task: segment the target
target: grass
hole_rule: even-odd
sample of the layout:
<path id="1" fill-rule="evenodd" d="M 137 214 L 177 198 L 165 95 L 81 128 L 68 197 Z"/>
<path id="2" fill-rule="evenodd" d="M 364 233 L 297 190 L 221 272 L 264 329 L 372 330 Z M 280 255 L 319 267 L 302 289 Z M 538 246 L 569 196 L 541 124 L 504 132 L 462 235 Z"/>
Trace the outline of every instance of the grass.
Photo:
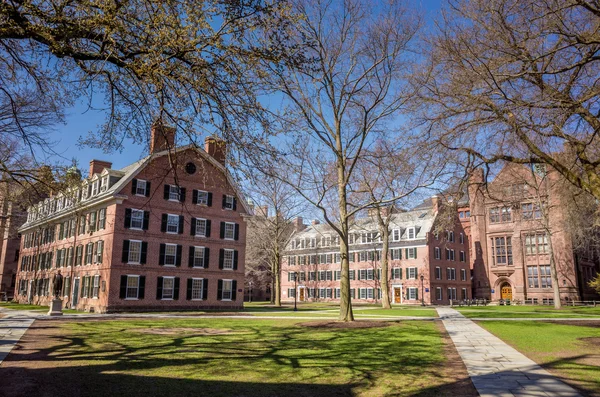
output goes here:
<path id="1" fill-rule="evenodd" d="M 507 322 L 486 321 L 477 323 L 535 361 L 554 374 L 594 395 L 600 395 L 600 328 L 576 325 L 541 322 L 515 321 Z"/>
<path id="2" fill-rule="evenodd" d="M 286 304 L 281 307 L 276 307 L 262 303 L 257 304 L 255 303 L 245 303 L 242 313 L 258 316 L 308 317 L 337 318 L 339 310 L 339 305 L 330 303 L 304 303 L 298 304 L 298 311 L 293 311 L 293 305 Z M 402 317 L 406 316 L 423 317 L 437 317 L 437 311 L 433 308 L 423 308 L 420 306 L 395 306 L 390 309 L 382 309 L 380 305 L 370 304 L 365 305 L 353 305 L 353 311 L 355 317 L 364 319 L 382 317 Z"/>
<path id="3" fill-rule="evenodd" d="M 0 308 L 4 308 L 14 310 L 20 310 L 40 312 L 48 312 L 49 308 L 48 306 L 35 305 L 29 304 L 22 304 L 10 302 L 0 302 Z M 82 312 L 76 310 L 70 309 L 63 309 L 63 313 L 73 314 L 82 313 Z"/>
<path id="4" fill-rule="evenodd" d="M 43 391 L 48 395 L 151 395 L 191 395 L 230 396 L 234 395 L 301 396 L 325 395 L 338 396 L 353 395 L 357 396 L 404 395 L 434 396 L 444 394 L 439 389 L 457 381 L 447 376 L 443 339 L 436 323 L 416 321 L 392 324 L 388 327 L 332 329 L 300 326 L 297 320 L 192 319 L 170 320 L 125 320 L 70 322 L 65 321 L 39 322 L 43 329 L 33 331 L 30 348 L 25 340 L 23 348 L 13 352 L 2 368 L 5 375 L 0 380 L 0 389 L 11 395 L 11 381 L 22 395 L 36 395 Z M 34 345 L 43 340 L 49 341 L 46 346 Z"/>
<path id="5" fill-rule="evenodd" d="M 595 307 L 565 306 L 561 309 L 556 309 L 552 306 L 472 306 L 468 307 L 461 307 L 455 308 L 467 317 L 472 318 L 565 318 L 600 317 L 600 306 Z"/>

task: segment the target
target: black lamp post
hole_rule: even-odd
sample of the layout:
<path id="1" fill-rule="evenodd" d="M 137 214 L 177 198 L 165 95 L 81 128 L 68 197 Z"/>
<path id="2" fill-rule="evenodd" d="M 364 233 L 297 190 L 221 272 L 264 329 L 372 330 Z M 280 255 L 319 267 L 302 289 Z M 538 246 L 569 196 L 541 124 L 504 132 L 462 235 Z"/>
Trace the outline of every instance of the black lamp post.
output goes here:
<path id="1" fill-rule="evenodd" d="M 252 300 L 252 294 L 253 292 L 252 287 L 253 285 L 251 280 L 249 283 L 250 292 L 249 290 L 249 301 L 251 304 Z"/>
<path id="2" fill-rule="evenodd" d="M 297 297 L 298 293 L 297 288 L 297 278 L 298 274 L 297 272 L 293 272 L 294 278 L 294 286 L 295 284 L 294 293 L 294 311 L 297 311 Z"/>
<path id="3" fill-rule="evenodd" d="M 422 273 L 420 276 L 422 290 L 421 305 L 424 306 L 425 306 L 424 299 L 424 276 Z"/>

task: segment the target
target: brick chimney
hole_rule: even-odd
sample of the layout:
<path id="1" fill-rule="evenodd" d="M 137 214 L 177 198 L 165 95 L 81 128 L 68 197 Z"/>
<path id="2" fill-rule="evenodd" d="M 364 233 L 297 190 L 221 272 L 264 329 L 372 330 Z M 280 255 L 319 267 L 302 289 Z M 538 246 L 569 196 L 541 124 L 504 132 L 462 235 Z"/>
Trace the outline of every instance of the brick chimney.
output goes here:
<path id="1" fill-rule="evenodd" d="M 213 136 L 205 138 L 205 151 L 216 160 L 222 164 L 225 165 L 226 156 L 227 152 L 227 147 L 226 142 L 216 137 Z"/>
<path id="2" fill-rule="evenodd" d="M 440 205 L 440 200 L 439 196 L 435 195 L 434 194 L 431 198 L 432 206 L 434 211 L 437 212 L 439 211 Z"/>
<path id="3" fill-rule="evenodd" d="M 150 154 L 161 151 L 169 149 L 173 149 L 175 144 L 175 133 L 176 129 L 174 127 L 170 127 L 163 124 L 159 121 L 158 121 L 153 124 L 151 128 L 150 147 Z"/>
<path id="4" fill-rule="evenodd" d="M 296 217 L 293 222 L 293 225 L 296 231 L 298 232 L 303 230 L 307 227 L 304 225 L 303 218 L 301 217 Z"/>
<path id="5" fill-rule="evenodd" d="M 255 209 L 255 214 L 258 216 L 262 216 L 266 218 L 268 217 L 269 209 L 269 207 L 267 206 L 257 206 Z"/>
<path id="6" fill-rule="evenodd" d="M 94 159 L 90 161 L 89 174 L 88 178 L 91 178 L 94 174 L 102 172 L 104 168 L 111 168 L 112 164 L 113 163 L 105 161 Z"/>

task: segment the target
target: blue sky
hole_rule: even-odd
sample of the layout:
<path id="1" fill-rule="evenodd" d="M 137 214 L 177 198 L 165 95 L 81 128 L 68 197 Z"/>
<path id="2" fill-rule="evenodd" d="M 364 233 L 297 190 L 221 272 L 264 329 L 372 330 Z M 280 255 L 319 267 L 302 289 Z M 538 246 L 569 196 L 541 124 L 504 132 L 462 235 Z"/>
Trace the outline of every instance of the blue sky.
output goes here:
<path id="1" fill-rule="evenodd" d="M 91 131 L 95 131 L 103 121 L 105 115 L 101 112 L 89 110 L 83 101 L 67 111 L 66 124 L 57 126 L 55 130 L 50 133 L 50 140 L 56 143 L 54 149 L 62 158 L 57 160 L 67 163 L 72 159 L 76 160 L 79 167 L 85 176 L 89 165 L 89 161 L 93 159 L 105 160 L 113 163 L 113 168 L 119 169 L 145 156 L 148 150 L 145 144 L 135 144 L 130 140 L 125 141 L 121 152 L 105 153 L 101 150 L 78 145 L 79 137 L 85 136 Z M 408 5 L 424 12 L 426 24 L 425 29 L 432 28 L 431 24 L 440 14 L 441 5 L 444 0 L 408 0 Z"/>

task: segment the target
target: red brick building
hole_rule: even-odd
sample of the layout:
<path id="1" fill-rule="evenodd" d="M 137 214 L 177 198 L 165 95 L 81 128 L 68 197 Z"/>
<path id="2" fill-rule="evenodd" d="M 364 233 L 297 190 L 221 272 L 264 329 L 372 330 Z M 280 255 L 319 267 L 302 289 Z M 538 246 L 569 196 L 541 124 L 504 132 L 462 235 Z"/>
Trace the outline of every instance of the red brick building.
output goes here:
<path id="1" fill-rule="evenodd" d="M 392 304 L 448 304 L 450 300 L 471 299 L 471 286 L 469 266 L 469 240 L 457 215 L 452 227 L 439 234 L 435 233 L 440 209 L 438 199 L 434 198 L 425 205 L 410 211 L 394 214 L 390 224 L 389 285 Z M 295 296 L 298 301 L 338 301 L 340 296 L 340 274 L 339 241 L 337 236 L 329 226 L 315 223 L 306 227 L 298 227 L 290 242 L 282 268 L 282 301 L 292 302 Z M 357 220 L 352 228 L 349 240 L 350 250 L 350 272 L 351 296 L 354 302 L 374 303 L 381 299 L 381 242 L 376 221 L 371 218 Z"/>
<path id="2" fill-rule="evenodd" d="M 92 159 L 88 176 L 81 184 L 43 201 L 28 210 L 27 221 L 22 227 L 21 254 L 15 294 L 18 301 L 46 305 L 52 298 L 52 280 L 59 270 L 64 278 L 62 295 L 65 307 L 97 312 L 110 312 L 130 310 L 177 310 L 204 308 L 241 308 L 243 297 L 246 229 L 244 216 L 249 213 L 246 202 L 230 178 L 225 167 L 225 144 L 214 138 L 207 138 L 204 151 L 191 146 L 174 147 L 174 130 L 156 125 L 152 130 L 150 155 L 120 170 L 113 170 L 110 163 Z"/>
<path id="3" fill-rule="evenodd" d="M 6 190 L 16 188 L 9 183 L 3 183 L 0 195 L 0 294 L 0 299 L 12 299 L 16 283 L 17 266 L 20 252 L 20 234 L 18 231 L 19 227 L 25 222 L 26 217 L 26 213 L 18 204 L 11 200 Z"/>
<path id="4" fill-rule="evenodd" d="M 470 210 L 469 223 L 473 277 L 473 296 L 493 300 L 508 299 L 539 303 L 550 303 L 554 299 L 550 269 L 550 251 L 554 251 L 561 299 L 566 300 L 583 300 L 598 299 L 588 284 L 598 271 L 598 262 L 585 252 L 578 252 L 574 249 L 573 240 L 566 226 L 565 203 L 561 202 L 559 176 L 550 170 L 542 177 L 523 165 L 507 164 L 493 180 L 485 184 L 482 170 L 477 170 L 471 178 L 468 191 L 468 201 L 461 210 Z"/>

